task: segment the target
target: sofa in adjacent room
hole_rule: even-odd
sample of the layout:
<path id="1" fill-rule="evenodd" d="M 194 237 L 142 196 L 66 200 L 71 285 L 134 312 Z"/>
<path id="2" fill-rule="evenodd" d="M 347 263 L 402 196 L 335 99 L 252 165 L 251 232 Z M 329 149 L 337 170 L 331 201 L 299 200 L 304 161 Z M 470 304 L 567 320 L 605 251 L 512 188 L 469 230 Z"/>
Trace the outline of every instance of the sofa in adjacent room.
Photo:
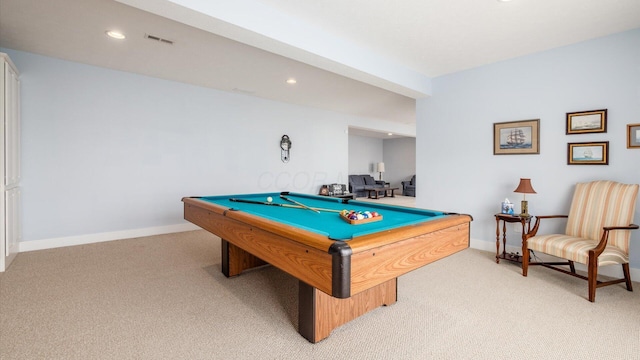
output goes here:
<path id="1" fill-rule="evenodd" d="M 384 181 L 375 180 L 371 175 L 365 174 L 367 175 L 349 175 L 349 192 L 356 194 L 356 197 L 368 197 L 368 192 L 364 188 L 370 186 L 382 188 L 386 185 Z"/>
<path id="2" fill-rule="evenodd" d="M 411 180 L 401 182 L 403 187 L 403 193 L 401 193 L 405 196 L 410 196 L 415 197 L 415 187 L 416 175 L 413 175 L 411 179 Z"/>

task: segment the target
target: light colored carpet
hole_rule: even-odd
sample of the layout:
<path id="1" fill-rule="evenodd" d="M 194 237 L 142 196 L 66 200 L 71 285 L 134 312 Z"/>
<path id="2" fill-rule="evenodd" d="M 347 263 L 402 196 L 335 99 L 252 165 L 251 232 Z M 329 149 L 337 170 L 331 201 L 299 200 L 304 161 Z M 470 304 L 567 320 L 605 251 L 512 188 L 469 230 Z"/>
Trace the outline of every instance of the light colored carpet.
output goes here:
<path id="1" fill-rule="evenodd" d="M 635 283 L 636 292 L 628 292 L 621 284 L 598 289 L 595 303 L 587 302 L 587 285 L 585 281 L 538 267 L 530 269 L 529 278 L 522 277 L 518 266 L 510 263 L 495 264 L 493 253 L 469 249 L 407 274 L 399 279 L 398 302 L 392 306 L 379 308 L 334 330 L 328 338 L 313 345 L 297 333 L 297 280 L 269 265 L 228 280 L 220 273 L 220 240 L 204 230 L 39 251 L 19 254 L 9 270 L 0 276 L 0 359 L 398 359 L 640 359 L 640 284 Z"/>

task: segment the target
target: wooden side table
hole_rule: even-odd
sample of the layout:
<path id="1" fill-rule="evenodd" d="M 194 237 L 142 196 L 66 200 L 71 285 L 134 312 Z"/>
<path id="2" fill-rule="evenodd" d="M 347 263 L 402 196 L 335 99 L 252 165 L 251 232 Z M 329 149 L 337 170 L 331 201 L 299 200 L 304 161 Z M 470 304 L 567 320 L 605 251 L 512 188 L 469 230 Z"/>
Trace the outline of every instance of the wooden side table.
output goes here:
<path id="1" fill-rule="evenodd" d="M 522 239 L 531 229 L 531 221 L 532 217 L 531 215 L 524 217 L 498 213 L 500 214 L 495 214 L 496 222 L 496 263 L 499 263 L 500 259 L 521 263 L 522 261 L 522 255 L 518 254 L 506 254 L 506 235 L 507 234 L 506 223 L 516 223 L 518 222 L 522 224 Z M 500 223 L 502 220 L 502 238 L 503 246 L 502 253 L 500 253 Z"/>

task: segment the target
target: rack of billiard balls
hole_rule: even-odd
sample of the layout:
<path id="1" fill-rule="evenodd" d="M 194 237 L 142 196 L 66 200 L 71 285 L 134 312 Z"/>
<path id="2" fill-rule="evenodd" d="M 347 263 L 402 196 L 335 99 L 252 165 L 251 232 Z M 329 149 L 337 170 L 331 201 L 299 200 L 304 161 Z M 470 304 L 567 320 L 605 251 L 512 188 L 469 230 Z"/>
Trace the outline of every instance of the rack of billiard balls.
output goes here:
<path id="1" fill-rule="evenodd" d="M 363 211 L 345 210 L 340 211 L 340 217 L 347 222 L 354 225 L 378 221 L 382 220 L 382 215 L 377 212 L 373 211 Z"/>

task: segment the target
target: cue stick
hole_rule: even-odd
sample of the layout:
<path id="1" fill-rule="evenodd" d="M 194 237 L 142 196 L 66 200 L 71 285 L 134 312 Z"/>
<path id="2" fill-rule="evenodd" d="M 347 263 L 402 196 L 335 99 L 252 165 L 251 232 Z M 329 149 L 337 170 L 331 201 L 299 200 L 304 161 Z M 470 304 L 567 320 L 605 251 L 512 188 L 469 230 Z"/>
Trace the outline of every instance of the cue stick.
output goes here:
<path id="1" fill-rule="evenodd" d="M 250 200 L 242 199 L 230 198 L 229 200 L 233 202 L 240 202 L 253 204 L 264 205 L 278 206 L 288 208 L 300 209 L 304 209 L 302 206 L 286 204 L 273 203 Z M 313 208 L 313 209 L 321 211 L 330 212 L 340 213 L 342 211 L 340 210 L 329 209 L 319 208 Z"/>
<path id="2" fill-rule="evenodd" d="M 303 207 L 306 209 L 313 211 L 317 213 L 320 213 L 320 211 L 319 211 L 301 203 L 295 200 L 291 199 L 288 198 L 283 195 L 280 195 L 281 198 L 285 200 L 293 203 Z"/>

